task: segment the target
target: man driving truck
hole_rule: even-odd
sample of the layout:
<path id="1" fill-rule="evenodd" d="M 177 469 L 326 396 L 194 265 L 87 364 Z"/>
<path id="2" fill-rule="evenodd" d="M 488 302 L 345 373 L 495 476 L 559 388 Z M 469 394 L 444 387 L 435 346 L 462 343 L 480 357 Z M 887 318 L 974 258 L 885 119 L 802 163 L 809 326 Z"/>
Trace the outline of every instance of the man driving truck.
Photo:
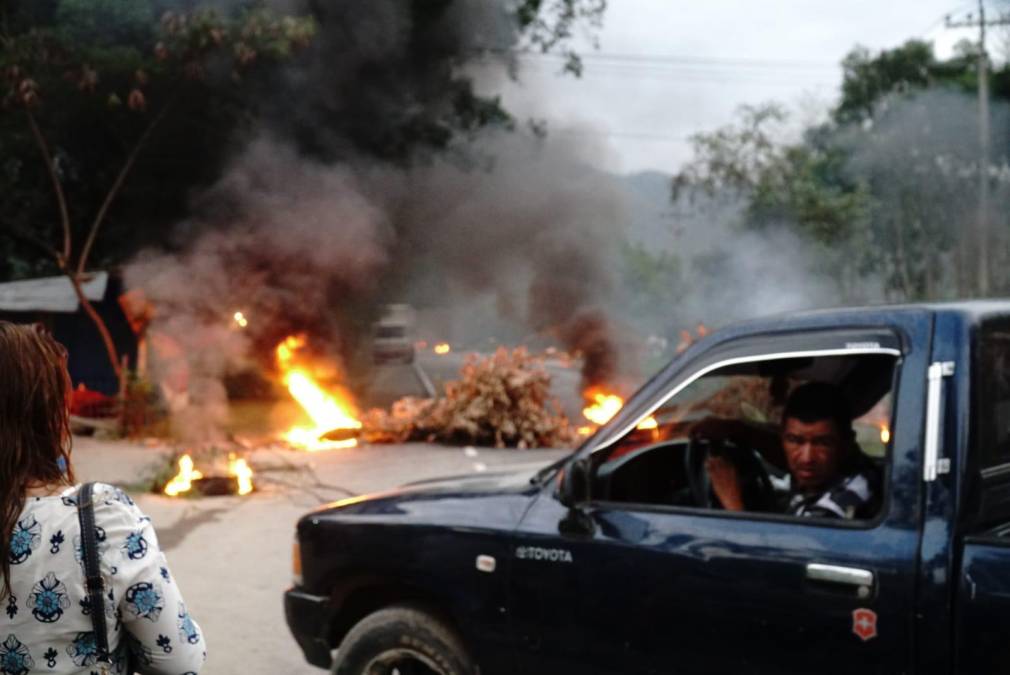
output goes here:
<path id="1" fill-rule="evenodd" d="M 855 440 L 849 403 L 837 388 L 827 383 L 811 382 L 797 387 L 789 396 L 784 409 L 778 437 L 745 422 L 710 418 L 697 424 L 691 433 L 693 437 L 717 441 L 729 441 L 741 448 L 754 448 L 772 463 L 785 466 L 789 470 L 788 489 L 776 506 L 777 512 L 798 516 L 852 519 L 873 518 L 880 504 L 880 482 L 877 470 L 863 454 Z M 745 511 L 744 492 L 739 471 L 731 459 L 722 454 L 710 454 L 705 463 L 713 492 L 726 511 Z"/>

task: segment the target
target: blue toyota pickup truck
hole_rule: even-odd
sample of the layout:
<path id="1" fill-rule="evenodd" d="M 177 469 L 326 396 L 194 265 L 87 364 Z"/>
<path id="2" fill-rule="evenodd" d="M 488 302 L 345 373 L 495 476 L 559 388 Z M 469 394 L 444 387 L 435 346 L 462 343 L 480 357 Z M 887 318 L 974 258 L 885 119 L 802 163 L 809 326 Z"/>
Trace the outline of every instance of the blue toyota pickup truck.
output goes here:
<path id="1" fill-rule="evenodd" d="M 340 674 L 683 673 L 988 673 L 1010 669 L 1010 302 L 990 302 L 837 310 L 781 316 L 724 329 L 697 343 L 642 387 L 620 413 L 568 457 L 534 475 L 482 475 L 412 484 L 395 491 L 328 505 L 303 517 L 296 528 L 295 584 L 285 595 L 286 619 L 308 662 Z M 834 452 L 832 436 L 803 436 L 819 422 L 791 430 L 791 394 L 812 383 L 832 388 L 846 402 L 847 420 L 827 428 L 843 431 L 846 461 L 865 477 L 808 512 L 791 507 L 818 472 L 796 457 Z M 748 445 L 745 434 L 710 441 L 691 431 L 712 426 L 712 419 L 781 439 L 781 454 Z M 714 488 L 735 484 L 739 504 Z M 845 508 L 847 498 L 865 509 Z"/>

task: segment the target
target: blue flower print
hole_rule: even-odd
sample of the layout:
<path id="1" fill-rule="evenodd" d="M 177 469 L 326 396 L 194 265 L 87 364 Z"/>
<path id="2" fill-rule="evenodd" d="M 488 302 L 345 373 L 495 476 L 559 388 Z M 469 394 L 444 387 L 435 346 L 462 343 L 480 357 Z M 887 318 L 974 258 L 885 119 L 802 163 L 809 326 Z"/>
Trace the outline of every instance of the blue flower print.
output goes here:
<path id="1" fill-rule="evenodd" d="M 42 655 L 46 659 L 47 665 L 50 669 L 55 668 L 57 661 L 58 653 L 52 646 Z"/>
<path id="2" fill-rule="evenodd" d="M 8 635 L 6 639 L 0 646 L 0 671 L 6 675 L 24 675 L 30 671 L 34 666 L 34 662 L 30 655 L 28 648 L 24 645 L 13 635 Z"/>
<path id="3" fill-rule="evenodd" d="M 167 636 L 160 633 L 156 642 L 157 646 L 161 648 L 166 654 L 171 653 L 173 649 L 171 645 L 171 639 Z"/>
<path id="4" fill-rule="evenodd" d="M 130 560 L 137 560 L 142 558 L 146 555 L 148 548 L 148 544 L 140 531 L 128 534 L 122 547 L 125 554 Z"/>
<path id="5" fill-rule="evenodd" d="M 45 623 L 52 623 L 59 620 L 70 603 L 65 585 L 57 579 L 54 573 L 50 572 L 45 578 L 34 585 L 27 601 L 27 607 L 31 609 L 34 617 L 39 621 Z"/>
<path id="6" fill-rule="evenodd" d="M 106 595 L 106 599 L 103 603 L 106 616 L 111 619 L 114 618 L 117 611 L 115 607 L 114 590 L 110 588 Z M 83 616 L 90 616 L 92 611 L 91 604 L 91 599 L 89 595 L 86 595 L 78 601 Z"/>
<path id="7" fill-rule="evenodd" d="M 151 583 L 145 582 L 140 582 L 128 588 L 125 598 L 129 611 L 137 617 L 147 618 L 153 622 L 157 620 L 164 606 L 162 597 Z"/>
<path id="8" fill-rule="evenodd" d="M 104 495 L 104 502 L 107 506 L 117 502 L 127 506 L 134 506 L 135 504 L 134 500 L 123 490 L 117 487 L 113 487 L 112 489 L 105 492 Z"/>
<path id="9" fill-rule="evenodd" d="M 90 666 L 97 662 L 98 657 L 96 640 L 94 632 L 78 632 L 72 643 L 67 647 L 66 651 L 75 665 L 82 667 Z"/>
<path id="10" fill-rule="evenodd" d="M 64 542 L 65 540 L 62 530 L 58 530 L 50 539 L 50 543 L 51 545 L 50 550 L 53 555 L 59 553 L 60 547 Z"/>
<path id="11" fill-rule="evenodd" d="M 30 556 L 32 552 L 41 542 L 41 527 L 32 514 L 17 523 L 11 537 L 9 549 L 9 559 L 11 564 L 21 564 Z"/>
<path id="12" fill-rule="evenodd" d="M 60 498 L 64 505 L 70 507 L 76 507 L 77 503 L 77 499 L 76 496 L 64 496 Z"/>
<path id="13" fill-rule="evenodd" d="M 13 620 L 18 612 L 17 598 L 12 594 L 8 596 L 8 600 L 6 610 L 9 619 Z"/>
<path id="14" fill-rule="evenodd" d="M 200 640 L 200 636 L 195 624 L 184 605 L 180 603 L 178 619 L 179 632 L 180 638 L 191 644 L 197 644 Z"/>
<path id="15" fill-rule="evenodd" d="M 162 566 L 160 569 L 160 575 L 166 582 L 170 582 L 170 575 L 169 571 L 166 567 Z"/>

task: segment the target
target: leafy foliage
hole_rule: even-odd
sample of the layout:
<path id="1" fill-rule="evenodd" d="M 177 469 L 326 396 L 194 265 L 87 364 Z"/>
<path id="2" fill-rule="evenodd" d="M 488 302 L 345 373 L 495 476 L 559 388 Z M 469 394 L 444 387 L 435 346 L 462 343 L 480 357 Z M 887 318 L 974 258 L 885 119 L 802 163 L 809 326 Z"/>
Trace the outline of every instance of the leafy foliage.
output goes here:
<path id="1" fill-rule="evenodd" d="M 406 398 L 395 403 L 389 412 L 377 409 L 368 412 L 364 420 L 364 437 L 371 442 L 439 441 L 444 443 L 526 448 L 572 445 L 576 437 L 567 420 L 549 394 L 550 377 L 542 362 L 521 348 L 511 351 L 501 348 L 488 358 L 470 357 L 462 369 L 459 380 L 446 383 L 444 397 L 433 400 Z"/>
<path id="2" fill-rule="evenodd" d="M 970 236 L 978 211 L 978 170 L 977 109 L 972 90 L 975 86 L 975 54 L 964 47 L 952 59 L 937 61 L 930 44 L 912 40 L 901 47 L 875 54 L 858 47 L 844 60 L 842 96 L 827 122 L 809 129 L 798 142 L 783 142 L 777 133 L 786 116 L 776 105 L 742 109 L 738 123 L 694 138 L 695 157 L 673 181 L 674 198 L 699 194 L 740 204 L 739 226 L 744 229 L 785 229 L 797 235 L 818 254 L 824 275 L 835 280 L 843 300 L 859 300 L 867 279 L 878 279 L 882 295 L 899 301 L 972 294 Z M 1010 183 L 1005 178 L 1007 138 L 1004 119 L 993 120 L 993 147 L 1001 150 L 988 168 L 994 203 L 1010 198 Z M 992 257 L 997 288 L 1010 289 L 1000 245 L 979 254 Z M 995 241 L 1007 241 L 1007 216 L 999 209 L 987 225 Z M 1010 73 L 1005 67 L 994 72 L 995 96 Z"/>
<path id="3" fill-rule="evenodd" d="M 578 54 L 570 44 L 576 27 L 584 24 L 592 28 L 599 28 L 607 5 L 607 0 L 523 0 L 516 9 L 516 15 L 521 29 L 526 33 L 527 39 L 533 48 L 543 53 L 559 50 L 564 57 L 564 70 L 579 77 L 582 73 L 582 63 Z"/>
<path id="4" fill-rule="evenodd" d="M 188 188 L 213 172 L 227 146 L 228 130 L 244 115 L 240 97 L 243 77 L 255 67 L 279 63 L 307 44 L 316 29 L 311 19 L 279 16 L 255 7 L 227 16 L 208 8 L 156 16 L 152 0 L 61 0 L 50 3 L 17 2 L 9 9 L 0 43 L 0 71 L 4 83 L 0 133 L 7 158 L 0 179 L 5 198 L 0 203 L 0 218 L 6 234 L 17 237 L 24 257 L 37 257 L 39 251 L 49 251 L 53 268 L 78 266 L 82 259 L 70 260 L 64 238 L 81 242 L 96 225 L 109 227 L 108 236 L 98 240 L 98 265 L 115 262 L 144 241 L 161 238 L 166 220 L 178 217 Z M 133 151 L 145 151 L 121 195 L 115 180 Z M 64 194 L 65 206 L 50 189 L 56 182 Z M 75 254 L 86 257 L 91 249 L 78 246 Z M 51 160 L 55 175 L 47 177 L 47 164 Z M 51 158 L 44 157 L 39 136 Z"/>

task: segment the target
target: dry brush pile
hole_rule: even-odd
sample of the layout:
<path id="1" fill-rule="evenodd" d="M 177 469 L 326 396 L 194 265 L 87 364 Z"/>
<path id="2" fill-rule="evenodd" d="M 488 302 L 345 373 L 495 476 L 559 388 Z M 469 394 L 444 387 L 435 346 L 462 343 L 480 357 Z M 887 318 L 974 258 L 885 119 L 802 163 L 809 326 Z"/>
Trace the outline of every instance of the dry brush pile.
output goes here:
<path id="1" fill-rule="evenodd" d="M 469 357 L 461 370 L 459 380 L 446 383 L 444 397 L 435 399 L 405 398 L 395 402 L 390 410 L 374 409 L 365 414 L 363 436 L 370 443 L 419 441 L 520 448 L 569 446 L 575 443 L 577 435 L 557 403 L 550 395 L 551 377 L 540 358 L 532 356 L 523 348 L 512 350 L 501 348 L 487 358 Z"/>

